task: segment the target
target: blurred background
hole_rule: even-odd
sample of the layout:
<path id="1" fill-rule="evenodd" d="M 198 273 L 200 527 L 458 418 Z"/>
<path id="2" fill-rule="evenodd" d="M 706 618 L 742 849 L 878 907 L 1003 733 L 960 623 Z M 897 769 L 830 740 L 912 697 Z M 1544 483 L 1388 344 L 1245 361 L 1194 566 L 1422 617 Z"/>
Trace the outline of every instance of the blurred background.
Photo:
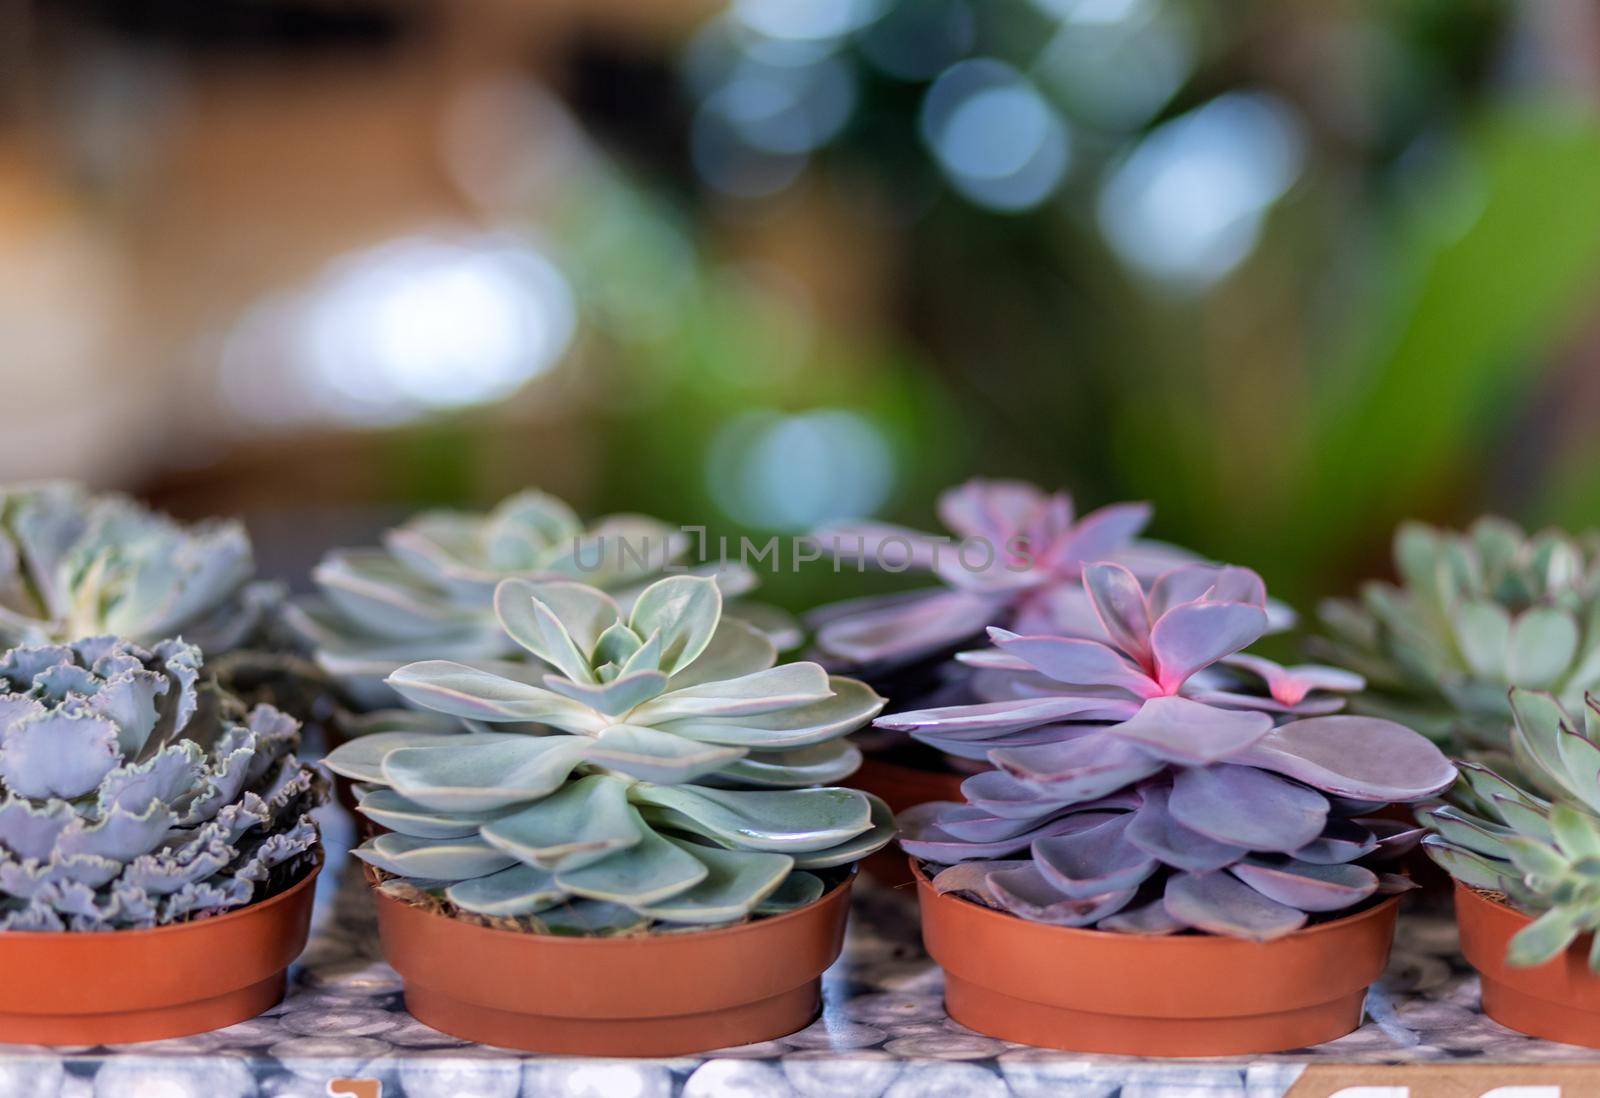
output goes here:
<path id="1" fill-rule="evenodd" d="M 589 513 L 638 509 L 724 533 L 797 532 L 825 519 L 872 514 L 930 528 L 937 490 L 975 473 L 1070 488 L 1083 508 L 1129 497 L 1156 503 L 1155 534 L 1262 571 L 1278 594 L 1300 604 L 1385 569 L 1391 527 L 1406 514 L 1456 522 L 1487 508 L 1527 521 L 1588 526 L 1600 512 L 1600 8 L 1586 0 L 635 0 L 51 0 L 0 0 L 0 479 L 67 476 L 133 491 L 185 517 L 237 512 L 252 526 L 267 572 L 299 578 L 327 545 L 357 543 L 422 505 L 484 505 L 523 485 L 541 485 Z M 769 596 L 794 608 L 867 591 L 874 583 L 819 567 L 766 579 Z"/>

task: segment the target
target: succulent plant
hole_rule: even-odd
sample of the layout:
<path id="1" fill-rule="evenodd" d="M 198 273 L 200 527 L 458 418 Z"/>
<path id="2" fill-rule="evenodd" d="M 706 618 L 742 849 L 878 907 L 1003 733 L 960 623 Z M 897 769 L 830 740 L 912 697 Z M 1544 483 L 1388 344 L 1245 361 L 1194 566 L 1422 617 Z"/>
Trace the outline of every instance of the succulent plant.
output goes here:
<path id="1" fill-rule="evenodd" d="M 1462 762 L 1460 779 L 1445 806 L 1419 811 L 1418 816 L 1433 832 L 1422 841 L 1432 859 L 1465 886 L 1503 894 L 1515 907 L 1538 917 L 1510 940 L 1508 961 L 1517 965 L 1538 965 L 1565 951 L 1579 936 L 1600 930 L 1600 699 L 1586 697 L 1577 720 L 1549 693 L 1512 689 L 1509 704 L 1514 719 L 1510 746 L 1522 772 L 1534 780 L 1523 786 L 1478 763 Z M 1600 972 L 1600 944 L 1589 953 L 1590 967 Z"/>
<path id="2" fill-rule="evenodd" d="M 1356 862 L 1405 848 L 1420 832 L 1365 816 L 1385 803 L 1423 800 L 1451 783 L 1456 771 L 1432 742 L 1389 720 L 1334 714 L 1359 678 L 1329 667 L 1286 668 L 1240 652 L 1267 630 L 1266 595 L 1258 576 L 1244 569 L 1192 564 L 1164 574 L 1146 591 L 1133 571 L 1101 561 L 1084 568 L 1084 585 L 1107 640 L 1023 635 L 991 628 L 997 649 L 966 657 L 985 669 L 987 702 L 884 716 L 877 721 L 956 755 L 986 759 L 995 767 L 963 782 L 964 804 L 921 805 L 900 816 L 902 845 L 915 857 L 948 866 L 933 879 L 937 889 L 962 891 L 1028 920 L 1136 933 L 1169 933 L 1187 928 L 1260 940 L 1276 938 L 1302 927 L 1311 915 L 1346 910 L 1381 890 L 1401 885 Z"/>
<path id="3" fill-rule="evenodd" d="M 940 495 L 937 512 L 953 536 L 939 536 L 879 522 L 846 522 L 814 530 L 812 540 L 839 559 L 859 560 L 893 570 L 932 571 L 944 587 L 839 603 L 816 610 L 810 617 L 820 655 L 838 666 L 876 673 L 937 655 L 981 637 L 986 626 L 997 625 L 1027 633 L 1098 636 L 1098 624 L 1081 584 L 1082 567 L 1091 560 L 1119 560 L 1145 579 L 1193 557 L 1173 547 L 1136 538 L 1151 516 L 1147 503 L 1118 503 L 1076 518 L 1071 496 L 1064 492 L 1048 493 L 1020 481 L 973 479 Z"/>
<path id="4" fill-rule="evenodd" d="M 722 614 L 722 593 L 710 577 L 672 576 L 646 586 L 626 611 L 597 587 L 566 581 L 501 580 L 492 599 L 498 623 L 529 659 L 469 664 L 436 660 L 410 664 L 389 675 L 388 683 L 415 706 L 467 722 L 464 734 L 441 734 L 420 723 L 357 737 L 329 754 L 328 767 L 362 785 L 360 811 L 389 831 L 364 843 L 357 855 L 412 888 L 437 893 L 460 911 L 486 917 L 535 917 L 543 929 L 613 931 L 646 925 L 719 923 L 811 902 L 824 886 L 812 871 L 851 863 L 889 842 L 893 829 L 886 806 L 858 790 L 817 787 L 849 775 L 861 758 L 844 736 L 879 713 L 884 701 L 862 683 L 829 675 L 815 663 L 776 664 L 777 648 L 759 630 Z"/>
<path id="5" fill-rule="evenodd" d="M 309 814 L 324 792 L 316 773 L 297 762 L 298 725 L 267 705 L 248 711 L 213 684 L 200 684 L 201 654 L 194 645 L 171 639 L 148 649 L 117 638 L 97 637 L 66 644 L 13 647 L 0 664 L 0 930 L 103 930 L 156 926 L 210 915 L 249 903 L 277 885 L 299 877 L 315 854 L 318 832 Z"/>
<path id="6" fill-rule="evenodd" d="M 206 521 L 187 527 L 115 493 L 93 494 L 79 484 L 48 482 L 0 489 L 0 648 L 71 641 L 109 633 L 148 645 L 178 634 L 213 657 L 250 641 L 280 593 L 276 584 L 253 582 L 252 546 L 242 525 L 231 521 Z"/>
<path id="7" fill-rule="evenodd" d="M 1511 720 L 1507 697 L 1510 686 L 1549 691 L 1575 712 L 1587 690 L 1600 688 L 1600 558 L 1591 535 L 1580 541 L 1553 529 L 1529 537 L 1504 519 L 1484 517 L 1463 534 L 1408 522 L 1396 532 L 1393 555 L 1400 586 L 1375 581 L 1364 586 L 1359 601 L 1331 600 L 1321 610 L 1329 633 L 1323 654 L 1366 677 L 1370 687 L 1357 704 L 1365 711 L 1400 719 L 1463 753 L 1504 750 Z"/>
<path id="8" fill-rule="evenodd" d="M 359 706 L 369 709 L 397 703 L 396 695 L 383 684 L 383 678 L 405 664 L 431 656 L 471 660 L 516 657 L 519 651 L 496 621 L 492 603 L 496 584 L 507 578 L 578 581 L 609 591 L 626 607 L 645 584 L 677 564 L 689 546 L 686 534 L 657 520 L 639 515 L 614 515 L 587 528 L 566 503 L 538 491 L 526 491 L 509 497 L 486 514 L 451 511 L 423 512 L 384 534 L 382 548 L 331 550 L 312 572 L 321 597 L 298 600 L 287 610 L 286 619 L 320 664 Z M 738 610 L 770 632 L 786 648 L 798 642 L 798 629 L 772 608 L 746 605 Z M 753 573 L 736 565 L 710 568 L 725 595 L 739 595 L 756 585 Z"/>

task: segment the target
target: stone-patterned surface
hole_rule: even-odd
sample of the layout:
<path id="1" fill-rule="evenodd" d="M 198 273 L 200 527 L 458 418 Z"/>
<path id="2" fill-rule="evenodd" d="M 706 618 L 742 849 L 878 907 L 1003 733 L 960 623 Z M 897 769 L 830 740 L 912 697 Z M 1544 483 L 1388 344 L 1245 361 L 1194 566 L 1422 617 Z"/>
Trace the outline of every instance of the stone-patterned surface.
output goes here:
<path id="1" fill-rule="evenodd" d="M 0 1098 L 290 1098 L 326 1096 L 333 1077 L 380 1079 L 384 1095 L 411 1098 L 566 1098 L 821 1098 L 846 1094 L 874 1098 L 1279 1098 L 1309 1061 L 1409 1063 L 1436 1061 L 1600 1062 L 1600 1052 L 1530 1040 L 1479 1015 L 1476 982 L 1456 955 L 1453 924 L 1443 916 L 1412 913 L 1404 919 L 1390 970 L 1369 1000 L 1369 1022 L 1347 1038 L 1311 1049 L 1250 1060 L 1159 1062 L 1044 1051 L 976 1035 L 948 1019 L 941 1008 L 941 974 L 919 950 L 914 899 L 862 881 L 845 954 L 826 976 L 824 1013 L 812 1027 L 778 1041 L 671 1060 L 619 1061 L 542 1057 L 476 1046 L 425 1027 L 405 1014 L 398 978 L 376 955 L 375 920 L 356 865 L 342 855 L 351 826 L 335 809 L 327 809 L 326 834 L 333 854 L 321 885 L 318 925 L 285 1001 L 261 1017 L 218 1032 L 183 1039 L 115 1048 L 50 1050 L 0 1045 Z"/>

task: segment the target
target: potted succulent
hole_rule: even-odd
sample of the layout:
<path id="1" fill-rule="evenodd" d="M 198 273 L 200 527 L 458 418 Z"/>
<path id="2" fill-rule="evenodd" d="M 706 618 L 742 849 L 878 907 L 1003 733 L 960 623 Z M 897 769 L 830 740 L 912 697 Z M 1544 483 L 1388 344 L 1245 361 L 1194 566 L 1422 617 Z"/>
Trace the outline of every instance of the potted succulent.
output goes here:
<path id="1" fill-rule="evenodd" d="M 836 558 L 896 571 L 930 571 L 943 585 L 887 596 L 850 600 L 816 609 L 809 616 L 819 660 L 832 669 L 859 676 L 904 708 L 970 700 L 967 669 L 952 661 L 953 654 L 981 638 L 986 627 L 999 626 L 1024 632 L 1097 637 L 1099 630 L 1080 579 L 1086 561 L 1110 559 L 1125 563 L 1145 580 L 1193 557 L 1173 547 L 1137 538 L 1152 514 L 1148 503 L 1119 503 L 1078 517 L 1067 492 L 1048 493 L 1026 482 L 974 478 L 941 494 L 937 513 L 951 533 L 936 535 L 880 522 L 843 522 L 816 529 L 811 537 L 822 551 Z M 971 766 L 919 747 L 900 734 L 878 732 L 857 737 L 869 753 L 851 783 L 880 796 L 898 813 L 926 801 L 954 798 Z"/>
<path id="2" fill-rule="evenodd" d="M 1407 885 L 1367 864 L 1402 850 L 1418 833 L 1369 814 L 1388 803 L 1418 801 L 1450 785 L 1455 769 L 1429 740 L 1391 721 L 1335 713 L 1359 680 L 1325 667 L 1287 668 L 1241 652 L 1267 630 L 1266 597 L 1259 578 L 1244 569 L 1197 565 L 1172 570 L 1146 589 L 1129 569 L 1103 561 L 1084 568 L 1084 584 L 1105 639 L 1021 635 L 993 628 L 996 649 L 968 657 L 989 675 L 988 701 L 879 718 L 941 749 L 987 759 L 994 767 L 963 782 L 964 803 L 929 804 L 900 816 L 902 844 L 917 862 L 925 944 L 946 972 L 946 1005 L 953 1018 L 978 1031 L 1026 1043 L 1083 1051 L 1155 1055 L 1218 1055 L 1283 1050 L 1333 1039 L 1359 1024 L 1365 988 L 1385 964 L 1395 918 L 1394 892 Z"/>
<path id="3" fill-rule="evenodd" d="M 1329 635 L 1321 641 L 1324 656 L 1364 676 L 1369 686 L 1354 704 L 1364 711 L 1402 721 L 1456 751 L 1493 760 L 1504 760 L 1511 717 L 1507 699 L 1511 686 L 1547 691 L 1576 713 L 1587 690 L 1600 689 L 1600 559 L 1593 534 L 1577 539 L 1553 529 L 1530 536 L 1504 518 L 1482 517 L 1462 534 L 1407 522 L 1395 534 L 1393 557 L 1400 583 L 1368 582 L 1358 600 L 1329 600 L 1321 609 Z"/>
<path id="4" fill-rule="evenodd" d="M 374 871 L 384 954 L 403 977 L 411 1013 L 438 1029 L 487 1043 L 540 1051 L 609 1055 L 675 1054 L 772 1038 L 807 1025 L 818 1009 L 819 976 L 840 951 L 853 863 L 887 843 L 893 831 L 887 807 L 857 790 L 826 787 L 854 770 L 860 754 L 844 737 L 879 713 L 884 701 L 861 682 L 829 675 L 815 663 L 776 664 L 777 649 L 761 631 L 722 613 L 722 595 L 713 579 L 678 574 L 658 580 L 638 594 L 628 611 L 597 587 L 566 581 L 503 580 L 493 596 L 497 621 L 524 660 L 468 664 L 434 660 L 402 666 L 386 682 L 412 704 L 466 722 L 463 734 L 400 728 L 353 738 L 329 755 L 327 766 L 357 783 L 361 812 L 384 829 L 355 851 Z"/>
<path id="5" fill-rule="evenodd" d="M 587 527 L 567 504 L 540 491 L 525 491 L 511 496 L 486 513 L 430 510 L 384 533 L 382 547 L 332 550 L 312 571 L 320 595 L 293 601 L 285 613 L 290 626 L 351 703 L 363 711 L 396 705 L 399 700 L 383 679 L 402 665 L 424 658 L 507 659 L 522 655 L 496 622 L 492 600 L 497 583 L 507 578 L 580 581 L 609 591 L 625 608 L 648 582 L 675 568 L 689 547 L 685 533 L 658 520 L 638 515 L 613 515 Z M 778 610 L 761 605 L 741 604 L 728 609 L 762 627 L 784 649 L 799 643 L 798 627 Z M 729 598 L 754 588 L 756 580 L 751 570 L 735 564 L 715 564 L 705 569 Z"/>
<path id="6" fill-rule="evenodd" d="M 317 829 L 309 813 L 323 795 L 323 781 L 296 759 L 298 724 L 268 705 L 249 709 L 201 676 L 201 654 L 194 646 L 172 639 L 148 649 L 110 636 L 59 644 L 22 645 L 0 657 L 0 963 L 0 1042 L 91 1045 L 175 1037 L 232 1024 L 258 1014 L 282 997 L 286 968 L 305 945 L 320 854 Z"/>
<path id="7" fill-rule="evenodd" d="M 1600 926 L 1600 792 L 1600 699 L 1586 697 L 1577 720 L 1550 694 L 1513 689 L 1508 703 L 1514 719 L 1510 747 L 1522 777 L 1512 780 L 1483 765 L 1465 762 L 1449 805 L 1418 812 L 1432 833 L 1423 840 L 1424 848 L 1454 879 L 1463 954 L 1481 974 L 1483 1011 L 1498 1022 L 1537 1037 L 1600 1048 L 1600 951 L 1594 933 Z"/>

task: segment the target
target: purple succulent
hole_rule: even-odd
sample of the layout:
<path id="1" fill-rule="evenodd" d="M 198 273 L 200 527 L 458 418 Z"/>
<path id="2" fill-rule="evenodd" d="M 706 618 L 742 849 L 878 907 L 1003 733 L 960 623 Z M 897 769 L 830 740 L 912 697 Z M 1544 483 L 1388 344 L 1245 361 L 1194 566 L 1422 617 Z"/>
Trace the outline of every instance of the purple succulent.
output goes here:
<path id="1" fill-rule="evenodd" d="M 960 757 L 986 759 L 995 767 L 963 782 L 964 804 L 938 803 L 914 808 L 899 818 L 903 846 L 916 857 L 952 867 L 934 878 L 940 890 L 962 890 L 1029 920 L 1138 933 L 1170 933 L 1188 928 L 1260 940 L 1282 936 L 1304 925 L 1311 914 L 1344 910 L 1397 883 L 1356 862 L 1403 849 L 1420 832 L 1366 816 L 1383 804 L 1424 800 L 1453 782 L 1455 769 L 1430 741 L 1391 720 L 1331 714 L 1343 704 L 1337 692 L 1361 688 L 1360 677 L 1321 667 L 1288 668 L 1241 652 L 1267 631 L 1266 594 L 1258 575 L 1245 569 L 1193 564 L 1162 575 L 1147 591 L 1131 570 L 1102 561 L 1083 568 L 1084 586 L 1106 640 L 989 631 L 998 648 L 965 659 L 979 666 L 981 703 L 891 714 L 875 721 Z"/>
<path id="2" fill-rule="evenodd" d="M 819 609 L 811 616 L 820 655 L 838 665 L 892 667 L 914 662 L 974 639 L 988 626 L 1000 624 L 1024 632 L 1098 636 L 1098 624 L 1080 580 L 1086 562 L 1117 559 L 1148 580 L 1193 557 L 1173 547 L 1137 538 L 1151 517 L 1146 503 L 1114 503 L 1078 518 L 1067 492 L 1048 493 L 1019 481 L 973 479 L 940 495 L 938 514 L 952 534 L 935 535 L 879 522 L 842 523 L 821 528 L 811 535 L 821 549 L 839 559 L 860 560 L 894 571 L 931 571 L 945 586 L 878 598 L 858 599 Z"/>

